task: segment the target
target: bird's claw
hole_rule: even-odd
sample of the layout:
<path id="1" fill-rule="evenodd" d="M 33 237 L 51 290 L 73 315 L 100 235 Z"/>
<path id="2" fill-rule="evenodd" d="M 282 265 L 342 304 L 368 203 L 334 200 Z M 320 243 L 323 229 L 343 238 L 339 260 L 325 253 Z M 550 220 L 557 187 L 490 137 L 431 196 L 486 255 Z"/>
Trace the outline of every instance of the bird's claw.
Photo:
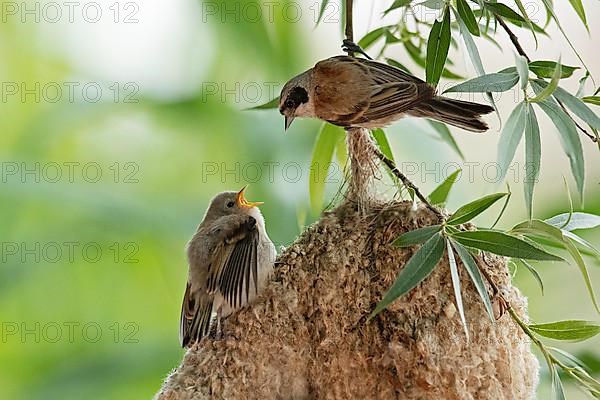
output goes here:
<path id="1" fill-rule="evenodd" d="M 347 39 L 344 39 L 343 42 L 342 46 L 341 46 L 343 51 L 349 54 L 352 53 L 357 53 L 361 54 L 367 58 L 367 59 L 372 60 L 372 59 L 360 46 L 353 42 Z"/>

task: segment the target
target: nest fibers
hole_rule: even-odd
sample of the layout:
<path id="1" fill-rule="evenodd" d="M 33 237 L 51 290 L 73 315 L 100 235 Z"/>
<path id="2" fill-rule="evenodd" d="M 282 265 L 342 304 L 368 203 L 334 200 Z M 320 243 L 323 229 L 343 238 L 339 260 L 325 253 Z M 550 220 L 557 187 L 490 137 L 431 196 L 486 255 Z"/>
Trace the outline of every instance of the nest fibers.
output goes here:
<path id="1" fill-rule="evenodd" d="M 169 376 L 157 398 L 161 400 L 190 399 L 282 399 L 474 399 L 531 399 L 535 396 L 539 366 L 527 338 L 506 314 L 495 322 L 490 321 L 464 268 L 460 267 L 464 306 L 470 337 L 467 343 L 454 302 L 449 266 L 445 257 L 431 275 L 420 285 L 369 322 L 366 318 L 416 249 L 397 249 L 388 243 L 403 232 L 434 223 L 435 217 L 426 209 L 412 211 L 409 202 L 371 206 L 368 215 L 357 212 L 355 205 L 345 204 L 326 214 L 281 255 L 272 281 L 255 304 L 229 317 L 224 323 L 224 339 L 219 341 L 206 339 L 187 352 L 180 367 Z M 518 314 L 525 318 L 526 301 L 516 288 L 511 286 L 505 259 L 488 256 L 487 263 L 477 260 L 506 295 Z"/>

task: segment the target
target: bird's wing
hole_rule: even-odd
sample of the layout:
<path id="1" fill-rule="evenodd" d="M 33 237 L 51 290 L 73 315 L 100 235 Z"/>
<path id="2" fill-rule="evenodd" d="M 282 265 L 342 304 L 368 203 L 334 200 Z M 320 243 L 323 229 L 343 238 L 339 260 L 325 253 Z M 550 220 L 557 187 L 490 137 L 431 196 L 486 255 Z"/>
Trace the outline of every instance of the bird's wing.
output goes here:
<path id="1" fill-rule="evenodd" d="M 246 226 L 242 232 L 243 237 L 234 244 L 230 244 L 231 248 L 230 254 L 221 269 L 221 272 L 215 282 L 218 286 L 219 290 L 223 296 L 233 308 L 237 308 L 243 304 L 242 300 L 244 295 L 247 303 L 251 291 L 250 281 L 251 277 L 253 281 L 253 290 L 257 291 L 258 267 L 258 252 L 259 234 L 255 224 L 250 227 Z"/>
<path id="2" fill-rule="evenodd" d="M 361 63 L 367 67 L 372 81 L 374 84 L 370 99 L 369 107 L 361 117 L 361 121 L 371 121 L 389 117 L 389 116 L 406 112 L 417 105 L 433 98 L 435 94 L 434 88 L 420 79 L 397 68 L 387 64 L 375 61 L 359 59 Z"/>
<path id="3" fill-rule="evenodd" d="M 180 321 L 180 344 L 185 348 L 190 344 L 200 340 L 209 333 L 213 302 L 213 296 L 196 291 L 192 291 L 191 285 L 188 281 L 182 305 Z"/>
<path id="4" fill-rule="evenodd" d="M 195 288 L 188 279 L 182 307 L 180 325 L 180 339 L 183 347 L 200 340 L 209 333 L 212 314 L 214 294 L 217 290 L 223 295 L 234 308 L 241 304 L 242 294 L 249 296 L 251 274 L 254 281 L 254 288 L 257 288 L 257 252 L 259 235 L 255 219 L 247 216 L 234 215 L 224 218 L 207 235 L 211 238 L 210 245 L 204 245 L 211 248 L 210 252 L 200 255 L 192 250 L 189 259 L 191 271 L 199 271 L 202 275 L 197 277 L 199 283 Z"/>
<path id="5" fill-rule="evenodd" d="M 216 249 L 210 266 L 207 289 L 211 294 L 217 289 L 233 308 L 240 307 L 244 294 L 247 300 L 250 294 L 250 280 L 253 279 L 253 289 L 257 290 L 258 268 L 258 251 L 259 233 L 254 218 L 246 216 L 233 216 L 237 221 L 231 221 L 227 224 L 230 229 L 226 231 L 222 241 Z"/>
<path id="6" fill-rule="evenodd" d="M 355 59 L 361 64 L 368 68 L 374 81 L 379 84 L 403 82 L 411 82 L 417 84 L 427 84 L 424 81 L 398 68 L 385 63 L 372 60 L 362 59 Z"/>
<path id="7" fill-rule="evenodd" d="M 429 84 L 395 67 L 379 62 L 343 56 L 338 56 L 317 63 L 313 71 L 313 81 L 315 85 L 315 108 L 319 113 L 318 117 L 343 126 L 376 120 L 405 112 L 418 104 L 433 98 L 435 91 Z"/>
<path id="8" fill-rule="evenodd" d="M 369 106 L 361 116 L 357 122 L 373 121 L 394 115 L 404 113 L 423 101 L 432 97 L 427 93 L 423 93 L 420 89 L 418 85 L 412 82 L 398 82 L 394 83 L 388 83 L 379 85 L 375 87 L 370 99 Z"/>

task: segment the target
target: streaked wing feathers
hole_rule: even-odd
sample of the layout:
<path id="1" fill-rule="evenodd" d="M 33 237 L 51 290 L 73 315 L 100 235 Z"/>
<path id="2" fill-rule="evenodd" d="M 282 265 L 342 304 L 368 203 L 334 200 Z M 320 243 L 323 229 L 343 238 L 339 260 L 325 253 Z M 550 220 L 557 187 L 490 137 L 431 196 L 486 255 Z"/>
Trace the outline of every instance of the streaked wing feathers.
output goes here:
<path id="1" fill-rule="evenodd" d="M 253 290 L 257 291 L 258 265 L 258 245 L 259 237 L 258 230 L 255 228 L 248 232 L 244 238 L 233 245 L 233 248 L 229 257 L 223 268 L 218 280 L 218 287 L 224 298 L 235 308 L 240 307 L 244 296 L 247 302 L 250 295 L 250 279 L 253 278 Z"/>
<path id="2" fill-rule="evenodd" d="M 192 293 L 190 284 L 188 282 L 183 300 L 180 321 L 180 342 L 182 347 L 186 347 L 191 343 L 198 341 L 209 333 L 213 302 L 213 298 L 203 293 Z"/>

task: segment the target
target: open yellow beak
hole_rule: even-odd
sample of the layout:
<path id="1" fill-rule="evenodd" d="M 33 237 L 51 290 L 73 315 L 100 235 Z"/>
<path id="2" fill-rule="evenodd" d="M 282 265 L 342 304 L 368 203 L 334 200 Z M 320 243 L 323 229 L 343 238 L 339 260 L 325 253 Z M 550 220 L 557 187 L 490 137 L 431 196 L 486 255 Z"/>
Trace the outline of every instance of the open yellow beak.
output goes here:
<path id="1" fill-rule="evenodd" d="M 236 198 L 237 204 L 240 207 L 247 208 L 251 208 L 259 206 L 265 203 L 263 202 L 250 202 L 246 200 L 244 196 L 244 192 L 247 187 L 247 185 L 246 185 L 239 191 Z"/>

